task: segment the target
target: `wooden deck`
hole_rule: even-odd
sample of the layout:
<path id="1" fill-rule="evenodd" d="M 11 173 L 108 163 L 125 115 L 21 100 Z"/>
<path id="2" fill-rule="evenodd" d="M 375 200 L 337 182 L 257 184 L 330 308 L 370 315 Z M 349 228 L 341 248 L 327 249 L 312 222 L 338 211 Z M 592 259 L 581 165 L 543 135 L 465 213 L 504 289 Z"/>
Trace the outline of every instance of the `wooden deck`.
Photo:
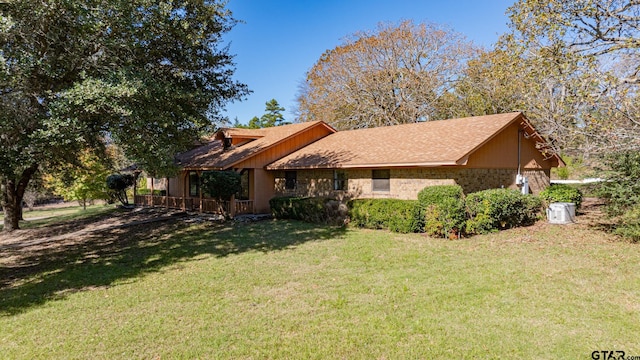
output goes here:
<path id="1" fill-rule="evenodd" d="M 170 209 L 178 209 L 186 211 L 194 211 L 208 213 L 219 214 L 232 217 L 242 214 L 254 214 L 254 204 L 253 200 L 243 200 L 219 201 L 212 199 L 208 199 L 190 198 L 163 196 L 141 195 L 136 195 L 134 199 L 136 205 L 141 206 L 149 206 L 164 207 Z"/>

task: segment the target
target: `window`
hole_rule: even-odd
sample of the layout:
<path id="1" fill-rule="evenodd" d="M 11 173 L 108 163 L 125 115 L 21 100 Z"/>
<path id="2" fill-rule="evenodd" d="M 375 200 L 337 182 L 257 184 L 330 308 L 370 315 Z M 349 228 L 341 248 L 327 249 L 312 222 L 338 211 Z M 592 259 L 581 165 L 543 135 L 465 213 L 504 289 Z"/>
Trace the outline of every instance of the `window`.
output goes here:
<path id="1" fill-rule="evenodd" d="M 249 183 L 250 185 L 249 171 L 248 169 L 244 169 L 240 172 L 241 180 L 241 190 L 236 195 L 236 199 L 239 200 L 249 200 Z"/>
<path id="2" fill-rule="evenodd" d="M 390 192 L 390 169 L 383 169 L 381 170 L 372 170 L 372 191 Z"/>
<path id="3" fill-rule="evenodd" d="M 189 172 L 189 196 L 194 197 L 199 197 L 199 192 L 200 184 L 199 177 L 197 173 L 198 172 Z"/>
<path id="4" fill-rule="evenodd" d="M 334 170 L 334 190 L 348 190 L 348 188 L 347 175 L 345 171 L 338 170 Z"/>
<path id="5" fill-rule="evenodd" d="M 296 186 L 297 180 L 297 172 L 295 171 L 285 171 L 285 189 L 290 190 L 294 190 Z"/>

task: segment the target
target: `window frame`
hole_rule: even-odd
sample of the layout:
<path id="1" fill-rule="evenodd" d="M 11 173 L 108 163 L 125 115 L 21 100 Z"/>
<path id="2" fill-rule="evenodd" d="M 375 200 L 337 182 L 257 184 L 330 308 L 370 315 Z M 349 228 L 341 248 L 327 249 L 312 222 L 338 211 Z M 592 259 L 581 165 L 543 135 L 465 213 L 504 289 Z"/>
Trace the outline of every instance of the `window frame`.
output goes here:
<path id="1" fill-rule="evenodd" d="M 297 171 L 285 171 L 284 177 L 285 181 L 285 190 L 295 190 L 297 185 Z"/>
<path id="2" fill-rule="evenodd" d="M 347 172 L 343 170 L 334 170 L 333 173 L 333 190 L 338 191 L 344 191 L 348 190 L 348 179 Z"/>
<path id="3" fill-rule="evenodd" d="M 390 169 L 374 169 L 371 174 L 372 180 L 372 192 L 390 192 Z"/>
<path id="4" fill-rule="evenodd" d="M 189 187 L 189 196 L 192 197 L 199 197 L 200 195 L 200 178 L 199 174 L 195 171 L 189 171 L 188 175 Z M 193 184 L 193 178 L 194 174 L 196 179 L 195 184 Z M 193 191 L 195 188 L 195 194 Z"/>

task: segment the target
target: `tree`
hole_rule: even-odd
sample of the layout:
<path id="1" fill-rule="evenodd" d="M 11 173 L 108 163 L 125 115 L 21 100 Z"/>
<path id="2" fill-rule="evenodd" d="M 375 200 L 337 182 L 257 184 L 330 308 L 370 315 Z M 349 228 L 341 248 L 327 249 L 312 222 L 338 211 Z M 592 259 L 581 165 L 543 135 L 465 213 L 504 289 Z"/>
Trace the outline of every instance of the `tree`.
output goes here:
<path id="1" fill-rule="evenodd" d="M 110 173 L 108 166 L 110 164 L 104 164 L 104 160 L 89 152 L 84 150 L 79 156 L 80 166 L 68 167 L 58 170 L 53 173 L 45 174 L 44 179 L 47 187 L 51 188 L 55 194 L 63 197 L 65 201 L 69 201 L 76 200 L 85 209 L 88 202 L 99 199 L 109 199 L 108 189 L 105 182 L 107 177 Z"/>
<path id="2" fill-rule="evenodd" d="M 348 129 L 400 124 L 435 119 L 439 101 L 455 84 L 462 73 L 465 60 L 473 55 L 475 49 L 461 35 L 444 26 L 435 24 L 415 24 L 410 21 L 405 21 L 396 26 L 380 24 L 375 32 L 359 32 L 350 37 L 341 45 L 325 52 L 307 74 L 305 83 L 301 87 L 298 99 L 298 113 L 301 121 L 324 120 L 339 129 Z"/>
<path id="3" fill-rule="evenodd" d="M 111 195 L 116 199 L 120 201 L 124 205 L 128 205 L 128 197 L 126 193 L 127 189 L 135 185 L 135 179 L 133 175 L 127 174 L 111 174 L 106 179 L 106 185 L 109 190 Z"/>
<path id="4" fill-rule="evenodd" d="M 254 129 L 270 127 L 284 125 L 289 123 L 285 121 L 283 114 L 281 113 L 285 111 L 285 108 L 280 106 L 276 99 L 272 99 L 266 102 L 265 114 L 259 118 L 256 116 L 253 117 L 246 126 L 240 124 L 236 121 L 234 125 L 236 127 Z"/>
<path id="5" fill-rule="evenodd" d="M 184 150 L 203 133 L 212 130 L 215 123 L 222 120 L 221 112 L 226 102 L 241 99 L 248 93 L 246 86 L 232 80 L 234 65 L 227 46 L 221 47 L 221 36 L 237 23 L 222 2 L 210 0 L 153 1 L 149 0 L 53 0 L 45 1 L 13 0 L 0 3 L 0 178 L 2 184 L 1 204 L 4 210 L 4 231 L 18 229 L 18 210 L 29 181 L 40 170 L 65 164 L 78 165 L 77 154 L 87 150 L 103 157 L 105 138 L 118 144 L 129 159 L 136 162 L 152 174 L 169 174 L 173 169 L 173 155 Z"/>
<path id="6" fill-rule="evenodd" d="M 552 0 L 548 1 L 532 0 L 519 0 L 508 11 L 511 23 L 510 41 L 528 49 L 535 49 L 546 56 L 548 62 L 574 67 L 573 73 L 579 74 L 587 86 L 569 95 L 585 103 L 580 111 L 575 113 L 580 125 L 574 129 L 583 139 L 581 151 L 604 153 L 632 148 L 640 150 L 640 127 L 638 90 L 640 85 L 640 13 L 640 2 L 636 0 Z"/>

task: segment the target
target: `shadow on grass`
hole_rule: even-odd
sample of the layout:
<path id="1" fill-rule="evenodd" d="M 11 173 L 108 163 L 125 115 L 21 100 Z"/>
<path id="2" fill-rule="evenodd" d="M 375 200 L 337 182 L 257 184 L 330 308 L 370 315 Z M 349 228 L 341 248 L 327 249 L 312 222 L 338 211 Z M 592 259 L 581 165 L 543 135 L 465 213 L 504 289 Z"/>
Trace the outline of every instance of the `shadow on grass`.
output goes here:
<path id="1" fill-rule="evenodd" d="M 292 221 L 266 221 L 248 224 L 212 224 L 208 223 L 192 225 L 186 224 L 183 219 L 174 218 L 164 222 L 124 228 L 115 228 L 99 232 L 94 232 L 79 239 L 69 239 L 53 244 L 49 243 L 18 249 L 4 249 L 0 255 L 0 315 L 15 315 L 53 300 L 64 299 L 69 293 L 111 286 L 114 282 L 138 277 L 176 263 L 204 254 L 221 257 L 253 251 L 268 252 L 289 249 L 306 242 L 335 238 L 342 235 L 346 231 L 342 228 L 321 226 Z"/>

